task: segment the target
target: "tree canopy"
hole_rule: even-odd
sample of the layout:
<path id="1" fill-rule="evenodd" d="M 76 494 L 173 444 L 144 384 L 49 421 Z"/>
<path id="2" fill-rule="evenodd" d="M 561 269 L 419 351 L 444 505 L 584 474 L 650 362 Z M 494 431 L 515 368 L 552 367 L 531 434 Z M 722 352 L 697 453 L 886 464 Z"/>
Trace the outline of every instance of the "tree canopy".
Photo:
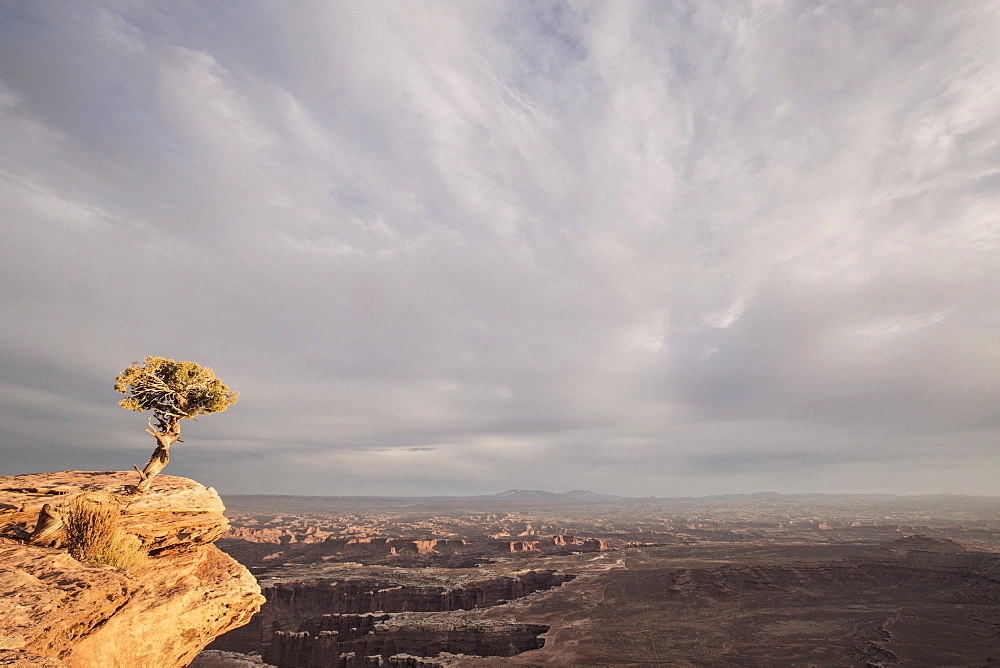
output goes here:
<path id="1" fill-rule="evenodd" d="M 149 356 L 143 363 L 135 362 L 116 377 L 115 390 L 127 396 L 118 403 L 122 408 L 139 412 L 150 410 L 161 425 L 175 424 L 181 419 L 224 411 L 238 400 L 238 393 L 229 390 L 228 386 L 216 377 L 212 369 L 189 361 L 177 362 L 167 358 Z"/>

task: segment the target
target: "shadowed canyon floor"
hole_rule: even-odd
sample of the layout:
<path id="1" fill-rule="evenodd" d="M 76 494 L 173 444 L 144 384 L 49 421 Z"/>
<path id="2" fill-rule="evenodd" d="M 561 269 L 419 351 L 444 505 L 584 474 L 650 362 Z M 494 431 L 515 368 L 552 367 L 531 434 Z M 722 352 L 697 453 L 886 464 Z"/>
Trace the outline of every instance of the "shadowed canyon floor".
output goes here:
<path id="1" fill-rule="evenodd" d="M 255 572 L 268 601 L 252 622 L 215 640 L 199 665 L 245 665 L 237 661 L 263 661 L 275 666 L 576 665 L 987 665 L 1000 660 L 1000 499 L 979 497 L 783 496 L 775 495 L 665 500 L 513 495 L 506 498 L 440 500 L 271 497 L 227 497 L 232 529 L 217 544 Z"/>

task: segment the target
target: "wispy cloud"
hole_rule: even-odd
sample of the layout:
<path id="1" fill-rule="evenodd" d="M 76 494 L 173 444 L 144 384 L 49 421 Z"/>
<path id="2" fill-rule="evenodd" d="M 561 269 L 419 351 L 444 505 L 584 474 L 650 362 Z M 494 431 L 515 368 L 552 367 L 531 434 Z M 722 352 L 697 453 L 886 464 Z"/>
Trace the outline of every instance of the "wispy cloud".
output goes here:
<path id="1" fill-rule="evenodd" d="M 0 372 L 13 399 L 2 406 L 4 468 L 55 467 L 73 448 L 93 454 L 93 468 L 125 467 L 147 447 L 135 416 L 116 410 L 111 378 L 130 361 L 154 354 L 206 362 L 243 395 L 234 410 L 189 427 L 191 448 L 170 464 L 223 490 L 328 493 L 454 493 L 529 486 L 650 494 L 801 489 L 993 492 L 1000 364 L 1000 224 L 999 9 L 990 5 L 767 3 L 269 3 L 160 5 L 46 1 L 0 4 L 0 210 L 7 227 L 0 262 L 5 340 Z M 246 463 L 237 479 L 225 463 L 241 451 Z M 291 489 L 274 475 L 308 469 Z"/>

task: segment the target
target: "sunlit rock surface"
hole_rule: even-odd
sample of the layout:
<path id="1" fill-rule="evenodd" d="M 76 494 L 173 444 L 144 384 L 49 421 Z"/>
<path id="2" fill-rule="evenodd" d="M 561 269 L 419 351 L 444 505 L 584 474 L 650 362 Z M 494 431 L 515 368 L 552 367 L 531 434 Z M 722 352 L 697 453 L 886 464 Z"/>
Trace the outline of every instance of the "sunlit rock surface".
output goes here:
<path id="1" fill-rule="evenodd" d="M 138 536 L 151 552 L 151 568 L 135 578 L 108 566 L 81 564 L 62 549 L 26 545 L 17 538 L 32 528 L 41 508 L 47 502 L 58 509 L 83 492 L 94 498 L 125 495 L 138 476 L 130 472 L 61 472 L 0 478 L 0 666 L 17 665 L 32 653 L 74 667 L 185 667 L 214 637 L 246 623 L 264 601 L 256 581 L 244 567 L 211 544 L 228 528 L 223 505 L 216 492 L 189 479 L 160 475 L 146 494 L 132 498 L 122 516 L 123 529 Z"/>

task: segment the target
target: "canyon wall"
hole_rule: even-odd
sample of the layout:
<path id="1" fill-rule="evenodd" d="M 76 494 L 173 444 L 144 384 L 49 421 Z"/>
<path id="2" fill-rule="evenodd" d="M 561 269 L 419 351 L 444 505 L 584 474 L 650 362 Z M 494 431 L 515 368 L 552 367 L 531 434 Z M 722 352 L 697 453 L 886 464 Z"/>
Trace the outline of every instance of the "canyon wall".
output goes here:
<path id="1" fill-rule="evenodd" d="M 365 666 L 377 656 L 403 661 L 398 655 L 426 658 L 445 653 L 479 656 L 510 656 L 542 647 L 547 626 L 460 618 L 446 613 L 492 607 L 564 584 L 575 576 L 551 570 L 528 570 L 508 575 L 469 578 L 457 587 L 425 582 L 393 582 L 366 578 L 277 582 L 264 585 L 267 602 L 249 624 L 226 634 L 211 644 L 212 649 L 261 654 L 265 662 L 281 667 Z M 412 662 L 398 665 L 426 665 Z"/>
<path id="2" fill-rule="evenodd" d="M 268 602 L 260 616 L 262 622 L 274 611 L 278 617 L 289 615 L 299 616 L 320 609 L 325 614 L 360 614 L 378 612 L 438 612 L 489 607 L 560 585 L 574 577 L 567 574 L 544 570 L 540 571 L 527 571 L 507 576 L 477 578 L 456 587 L 437 585 L 402 584 L 363 579 L 334 581 L 279 582 L 265 587 L 264 593 Z"/>
<path id="3" fill-rule="evenodd" d="M 368 664 L 371 657 L 386 657 L 395 658 L 401 655 L 420 658 L 425 661 L 442 653 L 484 657 L 505 657 L 540 648 L 545 642 L 540 636 L 550 629 L 545 625 L 496 622 L 445 621 L 428 616 L 425 620 L 402 620 L 397 618 L 379 621 L 364 631 L 360 629 L 344 634 L 335 631 L 305 632 L 276 632 L 262 657 L 267 662 L 283 668 L 327 668 L 333 666 L 351 667 Z"/>
<path id="4" fill-rule="evenodd" d="M 61 472 L 0 478 L 0 665 L 65 665 L 74 668 L 177 668 L 188 665 L 213 638 L 248 622 L 264 601 L 256 581 L 245 568 L 212 544 L 228 527 L 222 502 L 214 490 L 187 479 L 160 474 L 146 493 L 138 496 L 128 490 L 138 476 L 129 472 Z M 24 535 L 33 528 L 43 504 L 64 510 L 71 500 L 83 494 L 95 501 L 122 505 L 121 525 L 126 532 L 139 537 L 151 558 L 148 569 L 132 575 L 109 566 L 80 563 L 64 549 L 25 544 Z"/>

